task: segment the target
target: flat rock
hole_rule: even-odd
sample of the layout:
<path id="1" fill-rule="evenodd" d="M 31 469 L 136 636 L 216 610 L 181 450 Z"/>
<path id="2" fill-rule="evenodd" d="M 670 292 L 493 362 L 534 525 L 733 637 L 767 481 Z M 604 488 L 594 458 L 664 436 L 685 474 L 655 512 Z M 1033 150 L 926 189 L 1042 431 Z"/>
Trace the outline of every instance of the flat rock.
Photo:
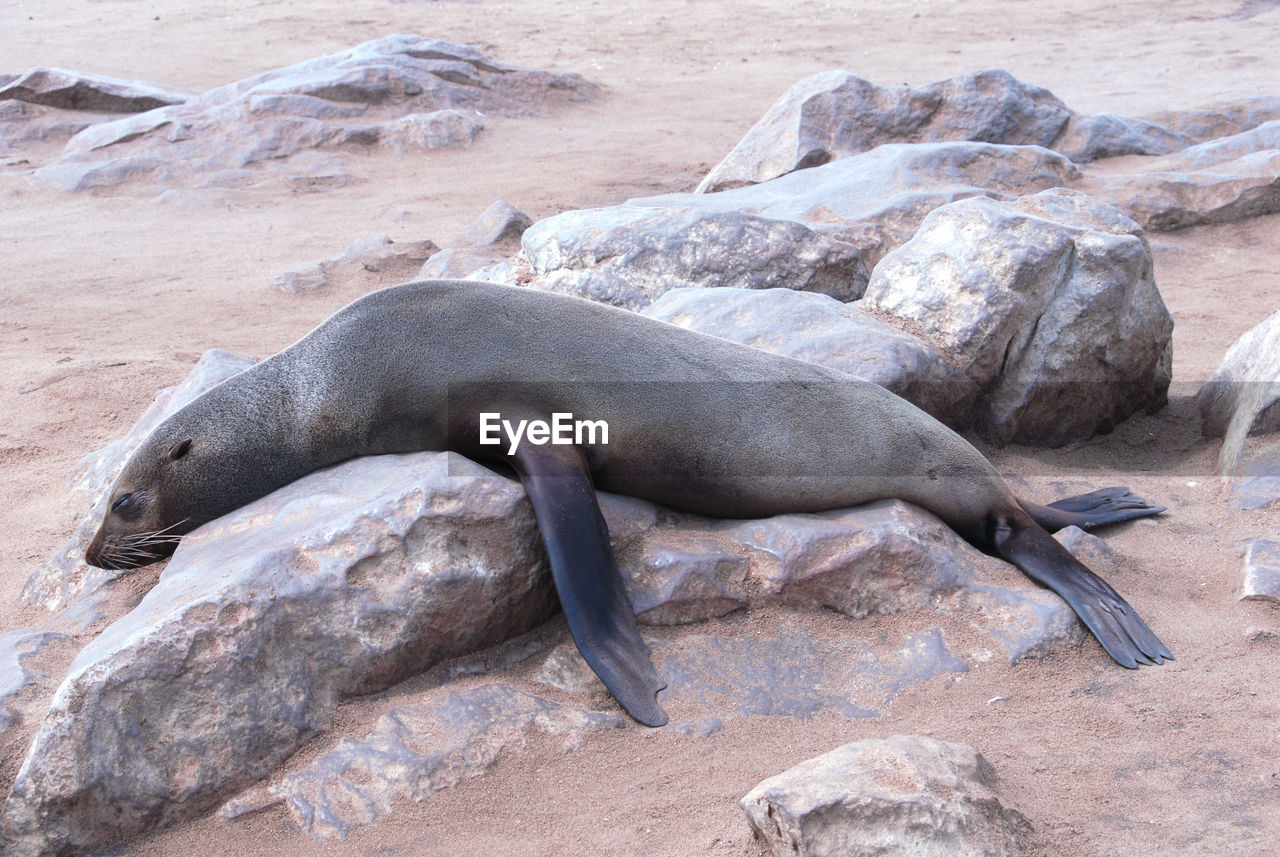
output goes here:
<path id="1" fill-rule="evenodd" d="M 953 368 L 927 341 L 895 328 L 864 310 L 858 303 L 846 304 L 824 295 L 780 289 L 749 290 L 722 288 L 711 291 L 700 289 L 676 289 L 667 292 L 641 312 L 647 316 L 760 349 L 832 368 L 887 388 L 953 427 L 963 427 L 979 388 L 961 372 Z"/>
<path id="2" fill-rule="evenodd" d="M 71 110 L 116 113 L 135 113 L 186 102 L 198 94 L 194 92 L 147 82 L 132 81 L 56 68 L 35 67 L 0 86 L 0 101 L 12 99 L 29 103 Z"/>
<path id="3" fill-rule="evenodd" d="M 845 71 L 828 71 L 805 79 L 792 86 L 699 185 L 698 192 L 712 192 L 765 181 L 793 172 L 871 150 L 883 144 L 966 140 L 992 143 L 1049 146 L 1072 114 L 1070 110 L 1048 90 L 1020 82 L 1003 69 L 992 69 L 916 87 L 877 85 Z"/>
<path id="4" fill-rule="evenodd" d="M 1251 96 L 1243 98 L 1226 100 L 1191 109 L 1163 111 L 1145 115 L 1142 119 L 1198 143 L 1218 138 L 1228 137 L 1256 127 L 1266 122 L 1280 119 L 1280 96 Z"/>
<path id="5" fill-rule="evenodd" d="M 862 304 L 907 323 L 983 390 L 971 417 L 972 426 L 990 440 L 1055 446 L 1106 431 L 1136 411 L 1155 411 L 1165 403 L 1170 378 L 1172 320 L 1154 283 L 1150 252 L 1140 227 L 1119 212 L 1076 192 L 1056 189 L 1012 202 L 973 198 L 942 207 L 929 214 L 914 237 L 885 258 L 875 269 Z"/>
<path id="6" fill-rule="evenodd" d="M 1019 812 L 1004 805 L 997 794 L 997 774 L 973 747 L 920 736 L 894 736 L 853 742 L 761 782 L 739 802 L 753 830 L 778 857 L 912 857 L 935 854 L 959 857 L 1001 857 L 1023 853 L 1031 825 Z"/>
<path id="7" fill-rule="evenodd" d="M 491 645 L 547 619 L 556 604 L 531 511 L 519 485 L 449 452 L 361 459 L 313 474 L 187 536 L 155 586 L 134 610 L 108 627 L 79 654 L 55 696 L 0 817 L 0 831 L 13 839 L 15 855 L 93 847 L 204 812 L 276 767 L 312 736 L 329 728 L 340 697 L 380 690 L 441 660 Z"/>
<path id="8" fill-rule="evenodd" d="M 337 257 L 312 263 L 275 276 L 267 286 L 292 294 L 311 292 L 324 288 L 333 282 L 359 278 L 370 289 L 412 280 L 425 261 L 440 249 L 430 240 L 395 242 L 387 234 L 375 234 L 356 240 Z"/>
<path id="9" fill-rule="evenodd" d="M 1230 222 L 1280 211 L 1280 121 L 1272 121 L 1232 136 L 1212 140 L 1142 164 L 1143 172 L 1130 174 L 1091 175 L 1080 186 L 1090 194 L 1123 210 L 1146 229 L 1167 231 L 1197 225 Z"/>
<path id="10" fill-rule="evenodd" d="M 1245 553 L 1241 600 L 1257 600 L 1280 604 L 1280 544 L 1271 539 L 1254 539 L 1247 544 Z"/>
<path id="11" fill-rule="evenodd" d="M 930 209 L 971 195 L 1010 198 L 1065 184 L 1079 173 L 1065 157 L 1036 147 L 960 142 L 882 146 L 872 151 L 759 184 L 714 194 L 677 194 L 632 200 L 615 207 L 567 212 L 535 223 L 524 232 L 522 244 L 529 285 L 639 310 L 669 290 L 684 287 L 784 288 L 821 293 L 846 302 L 862 295 L 869 267 L 890 250 L 908 239 Z"/>
<path id="12" fill-rule="evenodd" d="M 589 733 L 626 727 L 623 716 L 575 709 L 497 684 L 488 684 L 464 692 L 437 690 L 409 705 L 397 707 L 380 718 L 372 731 L 364 739 L 349 739 L 268 789 L 276 799 L 283 800 L 298 825 L 317 838 L 344 837 L 353 826 L 370 824 L 393 811 L 397 803 L 421 802 L 435 792 L 484 773 L 503 756 L 518 751 L 537 736 L 549 736 L 565 753 L 577 749 Z"/>
<path id="13" fill-rule="evenodd" d="M 37 179 L 61 190 L 75 191 L 141 180 L 168 184 L 188 180 L 219 187 L 240 185 L 281 173 L 324 176 L 334 172 L 334 154 L 382 145 L 400 151 L 469 145 L 483 125 L 478 114 L 523 117 L 553 105 L 588 100 L 597 88 L 579 76 L 511 67 L 489 60 L 472 48 L 417 36 L 395 35 L 367 42 L 343 52 L 257 75 L 207 91 L 186 101 L 114 121 L 93 125 L 71 139 L 62 158 L 34 172 Z"/>

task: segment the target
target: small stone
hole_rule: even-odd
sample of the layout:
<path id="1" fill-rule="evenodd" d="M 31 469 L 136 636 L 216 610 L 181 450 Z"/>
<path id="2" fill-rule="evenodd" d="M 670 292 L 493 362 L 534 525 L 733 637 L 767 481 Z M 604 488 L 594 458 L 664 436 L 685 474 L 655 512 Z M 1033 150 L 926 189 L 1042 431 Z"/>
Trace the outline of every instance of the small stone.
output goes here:
<path id="1" fill-rule="evenodd" d="M 1247 544 L 1245 553 L 1241 600 L 1256 600 L 1280 603 L 1280 544 L 1273 540 L 1260 538 L 1252 540 Z"/>

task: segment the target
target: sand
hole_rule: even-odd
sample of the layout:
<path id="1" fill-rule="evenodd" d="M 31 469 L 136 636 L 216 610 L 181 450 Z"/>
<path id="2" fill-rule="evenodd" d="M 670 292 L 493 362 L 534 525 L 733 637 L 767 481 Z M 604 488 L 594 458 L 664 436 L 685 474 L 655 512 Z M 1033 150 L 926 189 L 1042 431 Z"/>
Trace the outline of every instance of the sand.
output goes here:
<path id="1" fill-rule="evenodd" d="M 535 217 L 693 187 L 789 84 L 817 71 L 842 67 L 882 84 L 917 84 L 995 65 L 1050 89 L 1077 111 L 1134 115 L 1256 94 L 1279 94 L 1280 7 L 1274 2 L 994 2 L 841 2 L 658 0 L 647 2 L 388 2 L 384 0 L 269 0 L 231 5 L 202 1 L 8 3 L 0 46 L 0 72 L 48 64 L 201 89 L 400 31 L 474 44 L 503 62 L 582 73 L 607 88 L 598 102 L 531 119 L 493 121 L 471 149 L 412 156 L 370 155 L 356 163 L 357 182 L 322 192 L 189 193 L 163 202 L 129 192 L 65 195 L 29 183 L 30 164 L 0 162 L 0 459 L 6 494 L 0 509 L 0 630 L 37 625 L 46 617 L 18 599 L 28 574 L 66 539 L 85 508 L 64 482 L 80 457 L 123 433 L 159 388 L 174 383 L 212 346 L 261 358 L 285 345 L 360 292 L 356 282 L 297 297 L 265 288 L 276 273 L 339 253 L 354 239 L 373 233 L 447 243 L 495 199 L 504 198 Z M 128 855 L 454 854 L 749 855 L 760 853 L 735 802 L 760 779 L 854 739 L 910 732 L 973 744 L 997 768 L 1006 800 L 1034 822 L 1036 854 L 1271 854 L 1280 831 L 1280 760 L 1276 750 L 1280 643 L 1256 640 L 1256 629 L 1280 632 L 1275 606 L 1238 601 L 1242 540 L 1279 531 L 1275 511 L 1233 512 L 1213 474 L 1217 445 L 1202 440 L 1192 397 L 1234 338 L 1280 306 L 1280 216 L 1151 236 L 1158 283 L 1175 319 L 1174 387 L 1168 409 L 1130 421 L 1107 437 L 1057 450 L 988 449 L 1001 471 L 1023 476 L 1034 499 L 1050 499 L 1065 480 L 1125 485 L 1170 507 L 1165 517 L 1108 533 L 1119 561 L 1103 571 L 1178 655 L 1175 664 L 1128 673 L 1093 645 L 1014 668 L 992 663 L 956 682 L 933 681 L 904 693 L 881 720 L 726 718 L 724 730 L 704 739 L 634 728 L 590 740 L 571 755 L 538 743 L 503 760 L 490 774 L 398 810 L 378 826 L 316 846 L 280 807 L 230 823 L 206 819 L 127 844 Z M 406 690 L 344 704 L 335 733 L 362 735 Z"/>

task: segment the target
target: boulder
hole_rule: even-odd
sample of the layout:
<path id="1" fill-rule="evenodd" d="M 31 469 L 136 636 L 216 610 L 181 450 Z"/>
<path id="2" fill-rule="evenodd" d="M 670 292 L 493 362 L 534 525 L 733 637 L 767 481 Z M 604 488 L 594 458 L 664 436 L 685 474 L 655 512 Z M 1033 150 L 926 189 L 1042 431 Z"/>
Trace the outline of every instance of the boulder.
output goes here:
<path id="1" fill-rule="evenodd" d="M 979 142 L 1050 146 L 1072 112 L 1046 89 L 1022 83 L 1002 69 L 990 69 L 917 87 L 879 86 L 845 71 L 828 71 L 805 79 L 792 86 L 735 147 L 701 182 L 697 191 L 707 193 L 762 182 L 793 172 L 871 150 L 883 144 L 970 140 Z"/>
<path id="2" fill-rule="evenodd" d="M 83 190 L 143 178 L 166 184 L 193 178 L 206 185 L 231 186 L 264 179 L 263 171 L 301 170 L 323 176 L 333 171 L 333 158 L 317 154 L 382 145 L 399 151 L 470 144 L 482 126 L 478 115 L 524 116 L 553 105 L 588 100 L 597 88 L 577 75 L 524 69 L 495 63 L 472 48 L 417 36 L 395 35 L 367 42 L 343 52 L 257 75 L 210 90 L 186 101 L 87 128 L 71 140 L 61 158 L 35 172 L 37 179 L 65 191 Z M 308 152 L 314 157 L 284 163 Z"/>
<path id="3" fill-rule="evenodd" d="M 1224 476 L 1235 472 L 1239 466 L 1249 436 L 1280 431 L 1280 312 L 1276 312 L 1243 334 L 1228 350 L 1218 368 L 1198 393 L 1197 400 L 1202 420 L 1202 432 L 1206 438 L 1225 437 L 1219 458 L 1219 470 Z"/>
<path id="4" fill-rule="evenodd" d="M 534 287 L 575 294 L 633 309 L 641 309 L 670 289 L 685 287 L 785 288 L 821 293 L 846 302 L 862 295 L 869 266 L 910 236 L 928 212 L 939 205 L 973 196 L 1014 197 L 1062 185 L 1079 174 L 1067 159 L 1041 148 L 963 142 L 882 146 L 870 152 L 759 184 L 714 194 L 677 194 L 632 200 L 611 208 L 571 211 L 537 222 L 523 233 L 521 255 L 528 263 L 527 280 Z"/>
<path id="5" fill-rule="evenodd" d="M 749 290 L 722 288 L 712 291 L 700 289 L 673 289 L 641 312 L 647 316 L 760 349 L 832 368 L 887 388 L 953 427 L 963 427 L 979 390 L 967 376 L 950 366 L 940 353 L 922 339 L 891 326 L 892 318 L 879 319 L 856 303 L 846 304 L 824 295 L 780 289 Z"/>
<path id="6" fill-rule="evenodd" d="M 920 736 L 894 736 L 853 742 L 761 782 L 739 802 L 753 830 L 778 857 L 912 857 L 935 854 L 959 857 L 1000 857 L 1024 853 L 1032 826 L 1019 812 L 1005 806 L 998 795 L 996 772 L 973 747 Z"/>
<path id="7" fill-rule="evenodd" d="M 277 766 L 311 737 L 331 727 L 337 702 L 344 696 L 378 691 L 443 659 L 500 642 L 547 619 L 556 604 L 532 512 L 518 484 L 448 452 L 365 458 L 312 474 L 186 536 L 158 583 L 134 610 L 108 627 L 73 662 L 26 757 L 0 819 L 0 831 L 14 841 L 14 854 L 35 854 L 96 846 L 206 811 Z"/>
<path id="8" fill-rule="evenodd" d="M 315 291 L 330 285 L 335 280 L 361 279 L 369 289 L 401 283 L 413 279 L 425 261 L 440 249 L 430 240 L 395 242 L 386 234 L 374 234 L 355 241 L 339 256 L 307 265 L 278 275 L 269 282 L 268 286 L 292 294 Z"/>
<path id="9" fill-rule="evenodd" d="M 1170 377 L 1172 320 L 1154 283 L 1150 251 L 1139 227 L 1121 213 L 1082 194 L 1058 189 L 1010 202 L 974 198 L 939 208 L 928 216 L 914 237 L 877 265 L 862 304 L 910 325 L 983 390 L 972 416 L 973 427 L 990 440 L 1055 446 L 1106 431 L 1136 411 L 1154 412 L 1165 404 Z"/>
<path id="10" fill-rule="evenodd" d="M 1280 119 L 1280 96 L 1251 96 L 1243 98 L 1222 101 L 1192 109 L 1164 111 L 1145 115 L 1142 120 L 1165 128 L 1171 132 L 1188 138 L 1197 143 L 1238 134 L 1267 122 Z"/>

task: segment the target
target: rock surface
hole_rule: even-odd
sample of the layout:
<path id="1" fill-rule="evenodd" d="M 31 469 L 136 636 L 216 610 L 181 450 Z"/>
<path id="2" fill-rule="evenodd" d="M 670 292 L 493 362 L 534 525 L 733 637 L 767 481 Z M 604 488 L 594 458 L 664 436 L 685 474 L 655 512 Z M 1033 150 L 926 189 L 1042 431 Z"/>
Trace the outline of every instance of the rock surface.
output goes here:
<path id="1" fill-rule="evenodd" d="M 576 75 L 517 68 L 496 63 L 468 47 L 416 36 L 396 35 L 370 41 L 340 53 L 261 74 L 205 92 L 184 102 L 91 126 L 75 136 L 60 159 L 36 171 L 36 178 L 61 190 L 76 191 L 143 179 L 168 186 L 194 177 L 205 186 L 232 187 L 259 182 L 267 169 L 333 179 L 340 171 L 326 152 L 380 145 L 399 150 L 469 146 L 483 126 L 477 115 L 528 115 L 553 104 L 587 100 L 595 95 L 595 86 Z"/>
<path id="2" fill-rule="evenodd" d="M 275 799 L 284 801 L 297 824 L 316 838 L 343 837 L 353 826 L 368 824 L 393 811 L 396 802 L 422 802 L 433 792 L 450 787 L 464 779 L 482 775 L 505 754 L 518 751 L 537 735 L 551 736 L 565 753 L 578 748 L 590 732 L 626 727 L 624 716 L 579 710 L 492 683 L 466 692 L 437 691 L 412 704 L 398 707 L 381 717 L 367 738 L 347 740 L 268 790 Z"/>
<path id="3" fill-rule="evenodd" d="M 982 756 L 969 746 L 918 736 L 896 736 L 853 742 L 764 781 L 739 801 L 752 827 L 778 857 L 912 857 L 935 854 L 959 857 L 1000 857 L 1021 854 L 1032 826 L 1018 811 L 1005 807 L 998 796 L 995 772 Z"/>
<path id="4" fill-rule="evenodd" d="M 1017 442 L 1055 446 L 1106 431 L 1131 414 L 1163 407 L 1170 381 L 1172 320 L 1155 286 L 1149 249 L 1139 227 L 1120 213 L 1074 191 L 1052 190 L 1011 203 L 979 198 L 961 201 L 932 211 L 913 238 L 877 265 L 862 304 L 910 324 L 982 390 L 971 421 L 976 430 L 997 443 Z"/>
<path id="5" fill-rule="evenodd" d="M 355 241 L 338 257 L 317 262 L 277 275 L 267 286 L 292 294 L 316 291 L 330 285 L 332 281 L 360 277 L 371 290 L 380 286 L 387 286 L 413 279 L 425 261 L 440 249 L 430 240 L 395 242 L 386 234 L 375 234 Z"/>

